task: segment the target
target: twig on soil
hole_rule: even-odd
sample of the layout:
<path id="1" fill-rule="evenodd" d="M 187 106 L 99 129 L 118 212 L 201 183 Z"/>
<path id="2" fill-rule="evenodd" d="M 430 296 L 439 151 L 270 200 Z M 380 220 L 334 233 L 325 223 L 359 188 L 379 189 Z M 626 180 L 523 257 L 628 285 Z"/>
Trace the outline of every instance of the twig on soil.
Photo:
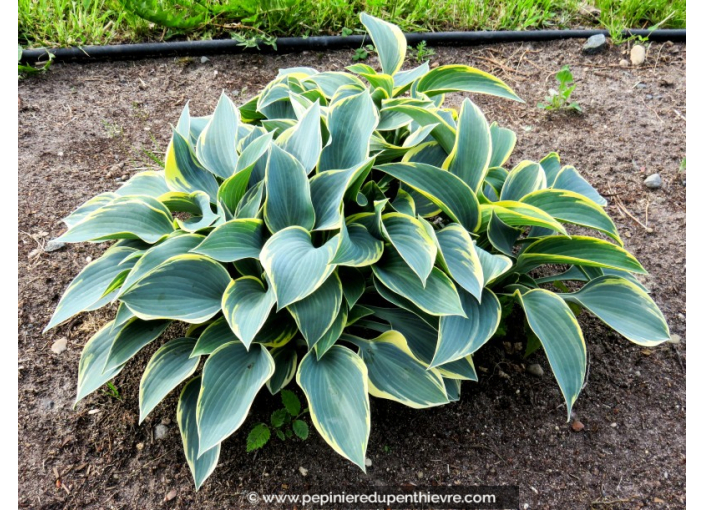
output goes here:
<path id="1" fill-rule="evenodd" d="M 646 103 L 645 99 L 641 98 L 641 101 L 645 107 L 651 111 L 657 118 L 660 122 L 660 123 L 665 124 L 665 123 L 662 118 L 661 118 L 657 112 L 657 111 L 652 108 Z"/>
<path id="2" fill-rule="evenodd" d="M 652 232 L 652 229 L 643 224 L 643 223 L 630 213 L 630 212 L 625 206 L 621 200 L 618 196 L 614 194 L 614 202 L 618 209 L 629 217 L 639 225 L 645 229 L 648 233 Z M 613 193 L 610 184 L 608 189 Z"/>
<path id="3" fill-rule="evenodd" d="M 525 77 L 529 77 L 528 74 L 509 67 L 494 59 L 489 57 L 476 56 L 477 59 L 488 62 L 505 71 L 510 73 L 514 73 Z"/>
<path id="4" fill-rule="evenodd" d="M 674 352 L 675 354 L 681 369 L 684 373 L 685 369 L 682 360 L 678 351 L 675 345 L 676 344 L 670 343 L 671 348 Z"/>
<path id="5" fill-rule="evenodd" d="M 607 500 L 605 499 L 600 501 L 598 500 L 591 502 L 591 506 L 603 506 L 612 505 L 618 503 L 623 503 L 631 501 L 633 497 L 629 498 L 623 499 L 615 499 Z"/>
<path id="6" fill-rule="evenodd" d="M 485 445 L 479 444 L 472 444 L 470 445 L 466 445 L 470 448 L 477 449 L 483 449 L 488 451 L 492 453 L 496 456 L 503 462 L 507 464 L 506 460 L 497 452 L 493 449 Z"/>

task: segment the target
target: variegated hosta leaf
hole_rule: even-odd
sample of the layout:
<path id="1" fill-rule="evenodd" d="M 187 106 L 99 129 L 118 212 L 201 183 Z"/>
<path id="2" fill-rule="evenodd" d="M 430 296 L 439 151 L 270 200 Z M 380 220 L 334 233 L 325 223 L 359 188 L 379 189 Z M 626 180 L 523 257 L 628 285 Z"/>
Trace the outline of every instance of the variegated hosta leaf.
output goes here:
<path id="1" fill-rule="evenodd" d="M 197 419 L 200 443 L 197 457 L 201 457 L 237 430 L 246 418 L 254 398 L 261 388 L 274 375 L 275 363 L 267 349 L 258 344 L 253 344 L 249 350 L 241 343 L 229 343 L 222 346 L 209 356 L 203 367 L 203 379 L 197 406 Z"/>
<path id="2" fill-rule="evenodd" d="M 452 151 L 442 167 L 459 177 L 474 191 L 478 190 L 488 169 L 492 154 L 492 138 L 489 125 L 480 109 L 470 99 L 465 99 L 462 104 L 461 110 L 459 115 L 456 138 Z"/>
<path id="3" fill-rule="evenodd" d="M 289 345 L 272 349 L 270 353 L 275 363 L 275 370 L 273 375 L 266 383 L 267 387 L 273 396 L 289 384 L 294 377 L 296 373 L 298 365 L 298 356 L 295 348 Z"/>
<path id="4" fill-rule="evenodd" d="M 177 218 L 176 221 L 181 230 L 189 232 L 194 232 L 208 227 L 218 219 L 218 215 L 212 211 L 210 204 L 210 197 L 202 191 L 197 191 L 192 193 L 176 192 L 171 192 L 161 196 L 159 200 L 166 205 L 171 212 L 185 212 L 189 213 L 193 216 L 185 220 Z"/>
<path id="5" fill-rule="evenodd" d="M 69 229 L 82 221 L 92 212 L 97 210 L 110 203 L 119 196 L 117 193 L 109 192 L 102 193 L 92 198 L 85 202 L 69 215 L 62 220 Z"/>
<path id="6" fill-rule="evenodd" d="M 360 270 L 350 267 L 338 267 L 337 272 L 342 284 L 344 297 L 349 307 L 353 307 L 366 291 L 366 283 L 364 275 Z"/>
<path id="7" fill-rule="evenodd" d="M 381 328 L 375 327 L 371 321 L 365 322 L 364 326 L 375 331 L 385 332 L 391 329 L 398 331 L 404 336 L 411 351 L 415 357 L 427 366 L 431 362 L 437 347 L 439 333 L 438 328 L 439 321 L 437 317 L 429 316 L 422 318 L 416 312 L 401 308 L 381 308 L 370 306 L 369 309 L 373 311 L 375 316 L 389 323 L 390 326 Z M 470 358 L 466 358 L 444 364 L 437 369 L 443 377 L 465 380 L 478 380 Z"/>
<path id="8" fill-rule="evenodd" d="M 138 195 L 149 196 L 157 198 L 170 191 L 166 183 L 164 171 L 145 171 L 134 175 L 117 190 L 115 194 L 121 196 L 134 196 Z"/>
<path id="9" fill-rule="evenodd" d="M 135 249 L 124 247 L 113 247 L 107 251 L 98 259 L 88 264 L 68 286 L 57 306 L 51 319 L 44 332 L 49 330 L 84 310 L 96 308 L 95 304 L 107 304 L 111 296 L 103 298 L 105 292 L 118 274 L 135 266 L 136 260 L 125 261 L 129 255 L 135 253 Z"/>
<path id="10" fill-rule="evenodd" d="M 540 160 L 540 164 L 544 171 L 545 172 L 547 185 L 548 187 L 552 187 L 556 178 L 559 173 L 561 169 L 560 158 L 556 152 L 552 152 Z"/>
<path id="11" fill-rule="evenodd" d="M 503 185 L 500 197 L 501 201 L 519 201 L 525 196 L 532 192 L 546 188 L 547 184 L 545 173 L 540 164 L 529 161 L 523 161 L 511 171 Z"/>
<path id="12" fill-rule="evenodd" d="M 289 305 L 288 309 L 294 318 L 310 350 L 331 327 L 337 317 L 342 304 L 343 294 L 342 285 L 338 275 L 334 273 L 312 293 L 305 298 Z"/>
<path id="13" fill-rule="evenodd" d="M 575 303 L 587 309 L 616 331 L 634 343 L 645 346 L 657 345 L 669 339 L 671 335 L 665 318 L 651 297 L 642 289 L 632 282 L 620 277 L 605 275 L 592 280 L 575 293 L 560 295 L 567 303 Z"/>
<path id="14" fill-rule="evenodd" d="M 369 156 L 369 142 L 372 134 L 379 120 L 377 110 L 368 92 L 364 91 L 347 97 L 332 104 L 329 110 L 327 126 L 330 134 L 330 144 L 322 150 L 318 171 L 334 170 L 351 168 L 365 161 Z"/>
<path id="15" fill-rule="evenodd" d="M 357 77 L 348 73 L 331 71 L 327 72 L 324 72 L 309 76 L 305 81 L 313 83 L 321 89 L 327 98 L 332 98 L 341 87 L 347 86 L 351 86 L 360 91 L 365 89 L 364 83 Z"/>
<path id="16" fill-rule="evenodd" d="M 496 123 L 492 123 L 490 127 L 491 141 L 492 151 L 489 166 L 490 168 L 503 166 L 509 158 L 516 144 L 516 133 L 509 129 L 500 127 Z"/>
<path id="17" fill-rule="evenodd" d="M 127 276 L 118 295 L 118 297 L 130 288 L 142 278 L 161 264 L 172 257 L 185 254 L 197 246 L 203 241 L 204 237 L 196 234 L 183 234 L 177 231 L 159 244 L 154 246 L 148 250 L 137 260 L 129 274 Z"/>
<path id="18" fill-rule="evenodd" d="M 377 168 L 389 175 L 400 180 L 430 200 L 435 204 L 452 219 L 465 227 L 468 231 L 473 232 L 479 227 L 481 220 L 479 212 L 479 204 L 473 191 L 459 178 L 447 171 L 429 165 L 418 163 L 394 163 L 377 166 Z"/>
<path id="19" fill-rule="evenodd" d="M 206 169 L 222 179 L 226 179 L 234 174 L 239 157 L 236 149 L 237 131 L 240 116 L 236 107 L 226 95 L 222 93 L 213 115 L 207 125 L 200 134 L 196 147 L 196 152 L 198 159 Z"/>
<path id="20" fill-rule="evenodd" d="M 418 277 L 424 285 L 434 265 L 437 252 L 437 247 L 434 239 L 426 230 L 423 224 L 415 217 L 397 213 L 389 213 L 382 216 L 382 223 L 385 236 L 391 243 L 399 254 Z"/>
<path id="21" fill-rule="evenodd" d="M 256 219 L 261 217 L 261 204 L 265 188 L 263 180 L 254 185 L 244 194 L 235 211 L 234 218 L 237 219 L 242 219 L 251 218 Z"/>
<path id="22" fill-rule="evenodd" d="M 491 283 L 509 270 L 513 264 L 510 258 L 503 255 L 492 254 L 477 246 L 475 247 L 483 272 L 485 285 Z"/>
<path id="23" fill-rule="evenodd" d="M 369 159 L 351 168 L 340 170 L 330 170 L 319 173 L 310 180 L 310 190 L 312 202 L 315 212 L 315 230 L 328 230 L 340 228 L 343 221 L 342 208 L 343 198 L 351 185 L 359 179 L 366 177 L 371 170 L 373 160 Z"/>
<path id="24" fill-rule="evenodd" d="M 370 395 L 399 402 L 409 407 L 418 409 L 432 407 L 445 404 L 449 402 L 442 377 L 436 369 L 429 368 L 418 360 L 412 353 L 403 335 L 397 331 L 389 330 L 373 340 L 366 340 L 346 335 L 342 338 L 353 343 L 359 347 L 359 353 L 367 367 L 369 380 L 369 389 Z"/>
<path id="25" fill-rule="evenodd" d="M 103 368 L 105 372 L 111 371 L 123 365 L 144 347 L 156 339 L 164 332 L 171 322 L 167 320 L 144 321 L 138 318 L 134 318 L 125 324 L 118 333 L 111 347 Z"/>
<path id="26" fill-rule="evenodd" d="M 464 358 L 474 353 L 492 337 L 498 328 L 501 317 L 501 305 L 498 299 L 492 291 L 488 289 L 483 290 L 481 302 L 464 290 L 459 288 L 459 293 L 466 318 L 457 316 L 440 317 L 439 341 L 430 367 L 436 367 L 446 363 Z"/>
<path id="27" fill-rule="evenodd" d="M 294 127 L 290 128 L 282 133 L 276 140 L 276 144 L 290 154 L 297 158 L 301 163 L 308 175 L 317 166 L 322 149 L 322 136 L 320 124 L 321 120 L 321 115 L 319 102 L 315 102 L 307 109 L 305 114 Z"/>
<path id="28" fill-rule="evenodd" d="M 538 208 L 528 204 L 514 201 L 502 201 L 482 205 L 480 209 L 492 211 L 502 222 L 511 227 L 534 226 L 548 228 L 566 234 L 564 227 L 550 215 Z"/>
<path id="29" fill-rule="evenodd" d="M 556 219 L 561 221 L 595 229 L 604 233 L 623 246 L 615 225 L 611 219 L 600 206 L 582 195 L 570 191 L 554 189 L 545 189 L 530 193 L 522 198 L 520 202 L 529 204 L 542 210 Z"/>
<path id="30" fill-rule="evenodd" d="M 274 145 L 271 149 L 266 171 L 266 198 L 264 206 L 264 219 L 271 232 L 273 233 L 291 226 L 299 226 L 307 230 L 312 230 L 315 224 L 316 213 L 311 200 L 311 192 L 306 171 L 302 165 L 296 158 Z"/>
<path id="31" fill-rule="evenodd" d="M 199 394 L 201 387 L 201 377 L 196 377 L 187 383 L 180 396 L 177 411 L 177 419 L 182 437 L 183 447 L 187 462 L 194 478 L 194 482 L 197 490 L 212 473 L 217 465 L 220 452 L 220 444 L 216 445 L 204 454 L 199 456 L 200 445 L 197 418 L 197 407 Z"/>
<path id="32" fill-rule="evenodd" d="M 115 368 L 105 372 L 103 370 L 110 348 L 114 340 L 120 329 L 113 328 L 113 320 L 106 324 L 94 335 L 88 340 L 83 349 L 79 363 L 78 372 L 77 392 L 76 403 L 115 377 L 124 367 L 124 365 Z"/>
<path id="33" fill-rule="evenodd" d="M 75 224 L 64 234 L 58 239 L 62 242 L 71 243 L 86 241 L 101 241 L 113 239 L 140 239 L 151 244 L 155 243 L 167 235 L 174 231 L 172 215 L 166 207 L 156 199 L 148 196 L 117 197 L 109 203 L 87 214 L 80 222 Z"/>
<path id="34" fill-rule="evenodd" d="M 261 280 L 250 276 L 245 276 L 231 281 L 222 297 L 222 305 L 223 313 L 231 329 L 248 350 L 254 338 L 266 321 L 275 303 L 275 297 L 272 287 L 267 288 Z"/>
<path id="35" fill-rule="evenodd" d="M 177 338 L 168 342 L 158 350 L 149 361 L 141 379 L 139 395 L 140 417 L 139 422 L 142 423 L 146 417 L 165 397 L 183 381 L 194 373 L 200 361 L 200 357 L 189 357 L 197 340 L 190 338 Z"/>
<path id="36" fill-rule="evenodd" d="M 348 306 L 344 303 L 342 303 L 336 318 L 330 327 L 316 343 L 315 348 L 317 358 L 320 359 L 337 341 L 340 337 L 345 327 L 349 325 L 348 318 Z"/>
<path id="37" fill-rule="evenodd" d="M 449 124 L 447 120 L 443 117 L 437 109 L 428 109 L 427 107 L 417 106 L 410 104 L 400 103 L 384 107 L 383 112 L 392 112 L 405 115 L 421 126 L 427 126 L 431 125 L 436 126 L 432 129 L 431 134 L 443 149 L 448 153 L 452 151 L 455 143 L 456 131 L 455 127 Z"/>
<path id="38" fill-rule="evenodd" d="M 393 75 L 394 81 L 394 97 L 397 97 L 404 93 L 414 82 L 426 74 L 430 69 L 428 60 L 419 66 L 413 69 L 405 71 L 398 71 Z"/>
<path id="39" fill-rule="evenodd" d="M 209 258 L 194 254 L 185 254 L 171 258 L 153 270 L 124 293 L 121 298 L 137 316 L 145 320 L 165 318 L 192 323 L 203 323 L 221 310 L 221 298 L 230 281 L 230 276 L 223 266 Z"/>
<path id="40" fill-rule="evenodd" d="M 252 174 L 250 180 L 253 184 L 264 179 L 266 164 L 268 159 L 265 155 L 271 146 L 274 134 L 273 132 L 261 134 L 257 132 L 253 132 L 252 137 L 255 137 L 243 148 L 239 158 L 235 175 L 248 171 Z"/>
<path id="41" fill-rule="evenodd" d="M 234 219 L 218 226 L 198 245 L 191 250 L 194 253 L 205 255 L 221 262 L 232 262 L 247 258 L 258 259 L 264 243 L 264 222 L 259 219 Z"/>
<path id="42" fill-rule="evenodd" d="M 478 299 L 481 299 L 482 291 L 484 284 L 484 276 L 481 263 L 473 242 L 469 234 L 461 225 L 452 224 L 435 233 L 439 245 L 442 264 L 456 283 Z"/>
<path id="43" fill-rule="evenodd" d="M 206 170 L 199 162 L 188 140 L 182 136 L 179 132 L 175 131 L 166 152 L 165 171 L 166 181 L 170 190 L 188 193 L 202 191 L 209 195 L 214 202 L 218 191 L 218 184 L 214 175 Z"/>
<path id="44" fill-rule="evenodd" d="M 360 18 L 362 23 L 369 33 L 376 49 L 383 72 L 389 75 L 393 75 L 400 70 L 405 58 L 407 45 L 405 36 L 397 26 L 376 18 L 365 13 L 361 13 Z"/>
<path id="45" fill-rule="evenodd" d="M 277 298 L 277 306 L 279 310 L 308 296 L 323 284 L 335 268 L 331 261 L 336 251 L 338 242 L 338 236 L 332 238 L 319 248 L 314 247 L 311 241 L 310 233 L 303 228 L 294 226 L 279 231 L 272 236 L 265 244 L 260 255 L 260 261 L 270 279 Z"/>
<path id="46" fill-rule="evenodd" d="M 228 323 L 224 317 L 220 317 L 209 325 L 206 328 L 199 336 L 190 357 L 193 357 L 210 354 L 226 343 L 235 342 L 239 341 L 238 337 L 234 334 Z"/>
<path id="47" fill-rule="evenodd" d="M 433 269 L 424 285 L 397 252 L 388 245 L 381 260 L 372 267 L 374 274 L 382 284 L 392 291 L 410 300 L 422 310 L 432 315 L 464 315 L 456 288 L 452 282 L 443 272 L 436 268 Z"/>
<path id="48" fill-rule="evenodd" d="M 496 212 L 492 212 L 487 231 L 487 236 L 492 246 L 506 256 L 513 257 L 513 249 L 514 245 L 520 236 L 522 231 L 521 229 L 512 227 L 504 223 Z"/>
<path id="49" fill-rule="evenodd" d="M 587 362 L 586 346 L 577 320 L 567 304 L 558 296 L 544 289 L 535 289 L 522 294 L 516 293 L 524 309 L 529 326 L 541 342 L 565 400 L 567 408 L 567 419 L 569 420 L 572 407 L 582 388 L 586 374 Z"/>
<path id="50" fill-rule="evenodd" d="M 303 389 L 309 404 L 311 418 L 315 427 L 328 444 L 338 453 L 354 463 L 366 472 L 365 457 L 370 431 L 370 419 L 368 374 L 366 366 L 360 357 L 348 348 L 336 344 L 319 360 L 312 350 L 304 357 L 299 366 L 296 378 L 298 385 Z"/>
<path id="51" fill-rule="evenodd" d="M 539 240 L 531 244 L 522 252 L 517 261 L 516 271 L 527 272 L 534 268 L 544 264 L 574 264 L 589 267 L 600 267 L 623 270 L 636 273 L 646 274 L 645 270 L 633 256 L 622 248 L 606 241 L 584 236 L 551 236 Z"/>
<path id="52" fill-rule="evenodd" d="M 572 191 L 588 198 L 600 206 L 605 206 L 607 202 L 579 173 L 574 167 L 569 166 L 565 166 L 557 175 L 554 182 L 551 187 L 555 189 L 562 189 Z"/>
<path id="53" fill-rule="evenodd" d="M 430 97 L 451 92 L 472 92 L 488 94 L 523 102 L 503 81 L 487 73 L 465 65 L 443 65 L 432 70 L 417 82 L 417 91 L 421 92 Z"/>

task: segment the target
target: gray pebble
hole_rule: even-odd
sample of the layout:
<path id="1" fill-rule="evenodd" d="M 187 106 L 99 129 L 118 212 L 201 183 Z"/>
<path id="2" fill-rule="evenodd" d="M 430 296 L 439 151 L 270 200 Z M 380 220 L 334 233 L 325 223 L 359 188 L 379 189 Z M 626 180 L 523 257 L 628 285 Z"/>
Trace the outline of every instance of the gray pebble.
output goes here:
<path id="1" fill-rule="evenodd" d="M 55 240 L 57 239 L 52 239 L 47 242 L 44 246 L 44 251 L 47 252 L 53 252 L 61 249 L 65 247 L 65 243 Z"/>
<path id="2" fill-rule="evenodd" d="M 606 48 L 607 43 L 605 35 L 601 34 L 590 36 L 585 43 L 582 48 L 583 53 L 588 54 L 594 54 L 598 53 L 602 51 Z"/>
<path id="3" fill-rule="evenodd" d="M 154 433 L 155 439 L 160 440 L 161 440 L 167 437 L 169 431 L 168 427 L 162 424 L 158 424 L 154 429 Z"/>
<path id="4" fill-rule="evenodd" d="M 659 189 L 662 185 L 662 180 L 659 174 L 655 173 L 647 177 L 644 181 L 645 186 L 651 189 Z"/>
<path id="5" fill-rule="evenodd" d="M 541 377 L 544 375 L 544 371 L 542 367 L 538 364 L 532 364 L 527 367 L 527 372 L 537 377 Z"/>
<path id="6" fill-rule="evenodd" d="M 211 60 L 208 57 L 202 56 L 200 60 L 201 64 L 203 64 L 208 62 Z"/>

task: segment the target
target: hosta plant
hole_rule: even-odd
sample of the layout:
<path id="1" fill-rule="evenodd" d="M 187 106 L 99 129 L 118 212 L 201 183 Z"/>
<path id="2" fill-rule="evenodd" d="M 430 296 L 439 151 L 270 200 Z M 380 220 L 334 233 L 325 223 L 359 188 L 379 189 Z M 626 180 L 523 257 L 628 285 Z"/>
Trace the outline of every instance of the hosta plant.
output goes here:
<path id="1" fill-rule="evenodd" d="M 173 321 L 187 323 L 182 337 L 166 341 L 148 362 L 139 389 L 140 422 L 171 392 L 180 387 L 177 416 L 187 460 L 198 488 L 217 466 L 221 442 L 241 427 L 257 394 L 265 386 L 273 395 L 286 386 L 302 389 L 314 428 L 335 451 L 363 469 L 371 422 L 369 396 L 392 400 L 417 409 L 457 401 L 461 382 L 478 380 L 471 356 L 496 334 L 506 310 L 523 310 L 528 326 L 544 350 L 570 412 L 585 381 L 588 355 L 575 311 L 586 309 L 633 343 L 650 346 L 670 338 L 664 316 L 634 275 L 646 271 L 625 248 L 598 192 L 571 166 L 563 166 L 556 153 L 506 169 L 517 136 L 511 131 L 489 122 L 471 99 L 464 99 L 458 112 L 442 105 L 450 92 L 489 94 L 520 102 L 505 82 L 465 65 L 446 65 L 430 70 L 428 64 L 402 71 L 407 45 L 398 27 L 362 14 L 378 55 L 380 70 L 358 62 L 343 72 L 319 72 L 310 68 L 285 69 L 255 97 L 238 107 L 223 94 L 212 116 L 194 118 L 186 107 L 174 129 L 163 171 L 140 172 L 114 192 L 93 197 L 67 217 L 63 242 L 115 242 L 71 282 L 47 328 L 58 326 L 76 314 L 116 303 L 117 315 L 85 344 L 78 370 L 78 401 L 113 379 L 142 348 L 158 339 Z"/>

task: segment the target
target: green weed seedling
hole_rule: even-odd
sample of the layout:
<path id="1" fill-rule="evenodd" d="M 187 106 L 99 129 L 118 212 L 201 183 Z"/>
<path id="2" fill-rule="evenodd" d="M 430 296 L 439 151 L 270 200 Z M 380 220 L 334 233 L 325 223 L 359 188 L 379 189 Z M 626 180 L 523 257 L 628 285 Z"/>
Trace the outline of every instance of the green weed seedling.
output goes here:
<path id="1" fill-rule="evenodd" d="M 291 438 L 295 435 L 302 440 L 307 440 L 309 433 L 308 423 L 299 418 L 303 415 L 308 412 L 308 409 L 302 409 L 301 403 L 296 394 L 289 390 L 281 389 L 281 396 L 284 407 L 273 412 L 270 419 L 270 423 L 271 427 L 265 423 L 259 423 L 254 426 L 247 437 L 247 452 L 251 452 L 257 449 L 264 447 L 268 442 L 271 436 L 272 428 L 274 433 L 280 440 L 284 441 Z"/>
<path id="2" fill-rule="evenodd" d="M 558 90 L 550 89 L 549 95 L 545 97 L 545 103 L 538 103 L 537 107 L 550 111 L 565 109 L 566 110 L 573 110 L 581 113 L 583 108 L 575 101 L 570 102 L 570 98 L 576 87 L 572 74 L 568 66 L 565 65 L 556 75 L 558 83 Z"/>

